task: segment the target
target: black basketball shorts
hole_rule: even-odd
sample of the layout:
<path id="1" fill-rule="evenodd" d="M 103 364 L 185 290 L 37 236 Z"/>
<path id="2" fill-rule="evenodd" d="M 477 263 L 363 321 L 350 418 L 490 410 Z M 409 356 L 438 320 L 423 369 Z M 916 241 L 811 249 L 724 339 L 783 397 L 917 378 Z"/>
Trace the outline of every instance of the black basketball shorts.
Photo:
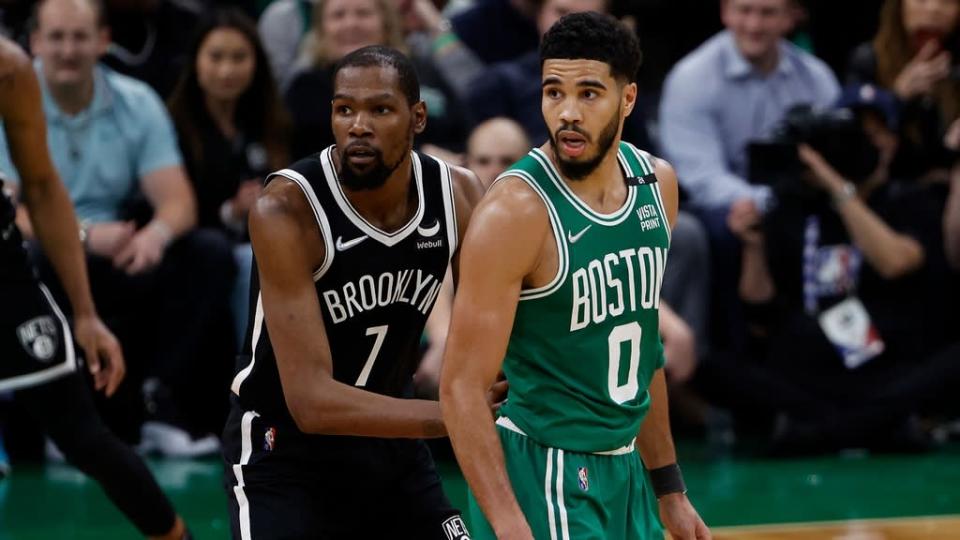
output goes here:
<path id="1" fill-rule="evenodd" d="M 271 423 L 252 411 L 245 411 L 235 403 L 228 419 L 223 438 L 225 477 L 233 538 L 237 540 L 359 540 L 384 538 L 419 540 L 470 540 L 460 512 L 452 507 L 444 492 L 428 448 L 422 440 L 305 435 L 295 428 Z"/>

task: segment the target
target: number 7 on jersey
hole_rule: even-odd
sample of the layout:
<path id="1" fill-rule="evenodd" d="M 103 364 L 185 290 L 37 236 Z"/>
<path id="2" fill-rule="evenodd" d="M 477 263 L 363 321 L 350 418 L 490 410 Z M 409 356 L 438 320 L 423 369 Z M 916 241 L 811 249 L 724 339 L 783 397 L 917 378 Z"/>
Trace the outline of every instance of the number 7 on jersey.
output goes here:
<path id="1" fill-rule="evenodd" d="M 366 331 L 366 336 L 376 336 L 374 344 L 366 362 L 363 367 L 355 384 L 358 387 L 364 387 L 368 380 L 369 376 L 376 361 L 385 339 L 388 329 L 388 325 L 369 327 Z"/>

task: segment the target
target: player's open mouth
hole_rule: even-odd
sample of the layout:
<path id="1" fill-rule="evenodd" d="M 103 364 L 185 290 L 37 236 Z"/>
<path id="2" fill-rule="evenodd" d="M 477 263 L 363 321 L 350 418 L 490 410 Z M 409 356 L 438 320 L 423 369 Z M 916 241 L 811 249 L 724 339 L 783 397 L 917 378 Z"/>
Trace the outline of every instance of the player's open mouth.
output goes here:
<path id="1" fill-rule="evenodd" d="M 585 137 L 575 132 L 569 131 L 563 131 L 559 133 L 558 142 L 563 153 L 571 157 L 578 157 L 583 153 L 587 145 L 587 142 Z"/>
<path id="2" fill-rule="evenodd" d="M 377 153 L 374 149 L 367 147 L 354 147 L 347 150 L 346 155 L 347 159 L 353 164 L 360 165 L 364 165 L 372 163 L 377 157 Z"/>

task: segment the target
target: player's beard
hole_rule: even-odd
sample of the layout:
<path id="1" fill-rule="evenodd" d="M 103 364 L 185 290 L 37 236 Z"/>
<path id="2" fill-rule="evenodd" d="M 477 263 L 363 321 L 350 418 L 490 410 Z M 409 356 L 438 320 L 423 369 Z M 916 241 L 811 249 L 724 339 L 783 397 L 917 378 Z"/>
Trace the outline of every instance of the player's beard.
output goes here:
<path id="1" fill-rule="evenodd" d="M 597 142 L 597 155 L 585 161 L 566 160 L 558 148 L 557 140 L 561 131 L 573 131 L 583 136 L 588 143 L 592 141 L 592 137 L 578 126 L 574 124 L 562 124 L 555 132 L 550 134 L 550 142 L 557 160 L 561 173 L 567 178 L 574 181 L 582 180 L 591 174 L 601 163 L 614 143 L 619 129 L 621 113 L 621 109 L 619 106 L 617 111 L 601 132 Z"/>
<path id="2" fill-rule="evenodd" d="M 382 186 L 403 161 L 405 156 L 401 156 L 394 164 L 386 164 L 381 149 L 360 143 L 353 143 L 340 151 L 340 163 L 339 180 L 346 188 L 353 191 L 374 190 Z M 373 163 L 361 172 L 354 169 L 350 164 L 348 151 L 357 147 L 361 147 L 372 153 L 374 158 Z"/>

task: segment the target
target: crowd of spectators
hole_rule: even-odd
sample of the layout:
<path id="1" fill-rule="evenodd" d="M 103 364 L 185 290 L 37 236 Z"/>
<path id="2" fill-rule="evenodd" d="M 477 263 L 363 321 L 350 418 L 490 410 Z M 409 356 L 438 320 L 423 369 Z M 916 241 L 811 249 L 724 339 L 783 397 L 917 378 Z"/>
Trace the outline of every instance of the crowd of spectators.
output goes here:
<path id="1" fill-rule="evenodd" d="M 485 184 L 547 137 L 540 109 L 539 37 L 565 13 L 592 10 L 613 14 L 638 31 L 644 50 L 639 106 L 624 125 L 623 138 L 672 162 L 683 192 L 663 293 L 671 309 L 662 324 L 677 421 L 701 432 L 760 433 L 780 452 L 819 451 L 853 446 L 905 450 L 927 449 L 960 413 L 948 395 L 960 385 L 960 159 L 960 0 L 861 0 L 843 3 L 796 0 L 262 0 L 236 1 L 190 0 L 2 0 L 0 29 L 30 49 L 41 82 L 51 154 L 78 211 L 97 305 L 125 348 L 131 372 L 119 396 L 99 403 L 110 425 L 131 443 L 173 456 L 212 453 L 227 410 L 228 383 L 249 315 L 252 256 L 245 220 L 267 174 L 333 143 L 330 125 L 333 64 L 348 53 L 366 45 L 385 44 L 411 55 L 419 76 L 429 121 L 417 148 L 474 170 Z M 18 176 L 0 140 L 0 171 L 15 192 Z M 36 242 L 31 250 L 46 283 L 57 283 Z M 421 380 L 435 380 L 440 355 L 429 355 Z M 30 239 L 29 221 L 22 211 L 18 223 Z"/>

